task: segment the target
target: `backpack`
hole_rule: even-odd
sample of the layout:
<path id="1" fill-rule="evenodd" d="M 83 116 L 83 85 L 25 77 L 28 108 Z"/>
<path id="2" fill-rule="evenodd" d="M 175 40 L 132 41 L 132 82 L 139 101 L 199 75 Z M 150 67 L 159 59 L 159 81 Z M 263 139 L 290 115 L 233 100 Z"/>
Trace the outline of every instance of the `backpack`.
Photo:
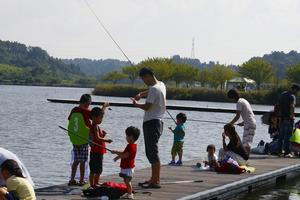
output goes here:
<path id="1" fill-rule="evenodd" d="M 246 171 L 245 169 L 240 167 L 237 162 L 230 157 L 226 157 L 228 158 L 223 159 L 225 160 L 219 161 L 220 166 L 215 168 L 216 172 L 223 173 L 237 174 L 241 174 L 245 172 Z"/>
<path id="2" fill-rule="evenodd" d="M 89 197 L 93 197 L 106 196 L 110 198 L 108 199 L 118 199 L 127 192 L 127 187 L 125 184 L 121 183 L 109 182 L 105 182 L 99 187 L 95 188 L 91 188 L 84 190 L 83 191 L 84 196 Z"/>

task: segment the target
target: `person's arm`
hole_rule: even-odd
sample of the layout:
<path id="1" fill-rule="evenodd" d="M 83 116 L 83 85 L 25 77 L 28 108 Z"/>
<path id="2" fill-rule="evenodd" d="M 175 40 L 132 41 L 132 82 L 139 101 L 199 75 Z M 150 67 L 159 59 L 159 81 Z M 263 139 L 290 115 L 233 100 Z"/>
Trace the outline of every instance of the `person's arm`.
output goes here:
<path id="1" fill-rule="evenodd" d="M 225 140 L 225 135 L 223 132 L 222 136 L 222 140 L 223 146 L 224 151 L 227 151 L 228 150 Z"/>
<path id="2" fill-rule="evenodd" d="M 120 159 L 124 159 L 129 157 L 129 152 L 123 152 L 115 150 L 114 150 L 110 153 L 118 155 L 114 158 L 114 160 L 115 162 Z"/>
<path id="3" fill-rule="evenodd" d="M 295 117 L 295 109 L 296 99 L 294 95 L 292 97 L 292 102 L 290 108 L 290 119 L 294 119 Z"/>
<path id="4" fill-rule="evenodd" d="M 148 96 L 148 92 L 150 91 L 147 90 L 145 91 L 143 91 L 137 94 L 133 99 L 136 99 L 134 100 L 138 101 L 142 98 L 144 98 Z"/>
<path id="5" fill-rule="evenodd" d="M 133 97 L 132 99 L 133 105 L 145 111 L 149 110 L 152 105 L 152 103 L 151 103 L 145 102 L 147 103 L 141 104 L 137 103 L 137 99 L 136 101 Z"/>
<path id="6" fill-rule="evenodd" d="M 109 106 L 110 106 L 109 102 L 105 102 L 102 106 L 102 108 L 101 108 L 104 113 Z"/>
<path id="7" fill-rule="evenodd" d="M 168 130 L 172 130 L 170 131 L 175 134 L 175 128 L 173 131 L 172 127 L 167 127 L 170 129 Z"/>
<path id="8" fill-rule="evenodd" d="M 111 143 L 114 142 L 110 139 L 106 139 L 105 137 L 100 137 L 100 135 L 98 131 L 96 133 L 96 139 L 101 141 L 104 142 Z M 106 135 L 106 132 L 105 133 Z"/>
<path id="9" fill-rule="evenodd" d="M 230 124 L 234 125 L 240 118 L 241 114 L 241 111 L 237 110 L 235 117 L 234 117 L 230 123 Z M 239 125 L 243 125 L 243 121 L 242 123 L 239 123 Z"/>

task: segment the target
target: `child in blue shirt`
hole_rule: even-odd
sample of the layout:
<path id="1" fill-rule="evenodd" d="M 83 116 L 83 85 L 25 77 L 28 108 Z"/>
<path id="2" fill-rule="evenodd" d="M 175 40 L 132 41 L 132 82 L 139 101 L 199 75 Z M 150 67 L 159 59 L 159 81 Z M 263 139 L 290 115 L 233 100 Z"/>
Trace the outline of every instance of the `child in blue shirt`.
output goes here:
<path id="1" fill-rule="evenodd" d="M 185 114 L 183 113 L 178 113 L 176 117 L 176 128 L 173 130 L 170 126 L 169 128 L 174 134 L 174 140 L 171 152 L 172 158 L 172 159 L 169 164 L 170 165 L 182 165 L 183 147 L 185 132 L 185 128 L 184 123 L 186 122 L 187 118 Z M 176 162 L 175 163 L 175 159 L 177 155 L 179 156 L 179 160 Z"/>

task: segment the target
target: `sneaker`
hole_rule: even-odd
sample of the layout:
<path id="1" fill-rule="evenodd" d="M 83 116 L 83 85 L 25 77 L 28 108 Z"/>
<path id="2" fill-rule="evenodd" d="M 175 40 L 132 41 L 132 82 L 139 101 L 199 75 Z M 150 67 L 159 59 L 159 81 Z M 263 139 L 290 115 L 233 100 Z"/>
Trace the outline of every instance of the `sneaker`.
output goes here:
<path id="1" fill-rule="evenodd" d="M 124 194 L 121 198 L 122 199 L 134 199 L 134 197 L 133 193 L 129 194 L 128 193 Z"/>
<path id="2" fill-rule="evenodd" d="M 178 160 L 176 163 L 176 165 L 182 165 L 183 164 L 182 161 Z"/>
<path id="3" fill-rule="evenodd" d="M 175 165 L 176 164 L 174 160 L 170 161 L 168 165 Z"/>

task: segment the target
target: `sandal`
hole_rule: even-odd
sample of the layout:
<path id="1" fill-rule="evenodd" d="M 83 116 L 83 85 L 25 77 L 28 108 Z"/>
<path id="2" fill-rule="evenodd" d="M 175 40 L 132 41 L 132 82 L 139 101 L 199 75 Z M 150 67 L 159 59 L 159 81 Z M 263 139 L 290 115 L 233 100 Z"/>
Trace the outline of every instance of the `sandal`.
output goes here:
<path id="1" fill-rule="evenodd" d="M 142 186 L 146 184 L 149 184 L 151 182 L 149 181 L 143 181 L 145 182 L 140 182 L 139 181 L 138 186 Z"/>
<path id="2" fill-rule="evenodd" d="M 145 184 L 140 187 L 147 189 L 160 189 L 161 187 L 161 185 L 157 183 L 158 184 L 152 183 L 150 183 L 146 185 L 147 184 Z"/>
<path id="3" fill-rule="evenodd" d="M 76 180 L 70 180 L 68 184 L 68 186 L 77 186 L 78 184 Z"/>
<path id="4" fill-rule="evenodd" d="M 76 185 L 81 186 L 83 186 L 87 183 L 85 181 L 81 181 Z"/>

